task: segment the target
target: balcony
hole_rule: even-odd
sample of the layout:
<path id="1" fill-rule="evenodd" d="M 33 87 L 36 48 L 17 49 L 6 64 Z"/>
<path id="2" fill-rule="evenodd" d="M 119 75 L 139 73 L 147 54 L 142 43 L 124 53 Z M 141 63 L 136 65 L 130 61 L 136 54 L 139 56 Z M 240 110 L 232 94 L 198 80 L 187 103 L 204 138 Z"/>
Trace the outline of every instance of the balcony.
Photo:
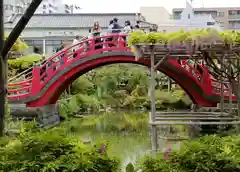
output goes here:
<path id="1" fill-rule="evenodd" d="M 235 14 L 237 15 L 229 15 L 228 18 L 230 20 L 240 20 L 240 14 Z"/>

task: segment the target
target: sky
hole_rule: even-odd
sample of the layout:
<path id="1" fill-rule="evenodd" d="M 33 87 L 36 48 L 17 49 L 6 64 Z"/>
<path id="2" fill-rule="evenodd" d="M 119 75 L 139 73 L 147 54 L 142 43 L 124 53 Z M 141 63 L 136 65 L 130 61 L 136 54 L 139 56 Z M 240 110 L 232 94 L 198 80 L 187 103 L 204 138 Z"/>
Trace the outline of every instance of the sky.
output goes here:
<path id="1" fill-rule="evenodd" d="M 64 3 L 71 4 L 75 4 L 84 9 L 80 10 L 81 13 L 112 13 L 117 12 L 115 13 L 135 12 L 139 12 L 140 5 L 141 6 L 162 6 L 166 8 L 170 13 L 173 7 L 174 8 L 184 8 L 186 3 L 186 0 L 118 0 L 120 1 L 114 0 L 63 0 Z M 193 0 L 192 4 L 194 8 L 195 7 L 240 7 L 240 0 Z"/>

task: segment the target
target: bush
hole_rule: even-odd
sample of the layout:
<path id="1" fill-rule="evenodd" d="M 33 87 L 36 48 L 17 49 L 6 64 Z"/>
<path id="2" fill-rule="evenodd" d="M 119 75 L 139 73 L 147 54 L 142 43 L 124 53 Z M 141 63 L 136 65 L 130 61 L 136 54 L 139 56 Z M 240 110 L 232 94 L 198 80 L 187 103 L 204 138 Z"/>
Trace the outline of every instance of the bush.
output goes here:
<path id="1" fill-rule="evenodd" d="M 236 136 L 220 137 L 214 135 L 212 136 L 206 136 L 197 140 L 188 143 L 184 143 L 181 147 L 179 152 L 171 152 L 168 160 L 164 160 L 163 155 L 159 154 L 156 158 L 150 156 L 146 156 L 143 160 L 140 166 L 144 172 L 160 172 L 158 171 L 167 172 L 227 172 L 235 172 L 240 171 L 240 136 Z"/>
<path id="2" fill-rule="evenodd" d="M 11 140 L 4 139 L 0 143 L 0 171 L 7 172 L 17 172 L 21 171 L 26 172 L 43 172 L 57 171 L 61 172 L 65 171 L 98 172 L 112 172 L 119 171 L 119 161 L 114 158 L 110 158 L 106 152 L 100 152 L 100 146 L 98 145 L 94 147 L 88 147 L 78 140 L 71 137 L 68 137 L 66 133 L 63 129 L 59 128 L 35 133 L 21 133 L 20 138 L 10 139 Z"/>
<path id="3" fill-rule="evenodd" d="M 42 60 L 43 60 L 43 56 L 41 55 L 36 54 L 34 55 L 30 55 L 15 59 L 12 59 L 8 60 L 8 64 L 10 69 L 25 70 L 32 66 L 33 66 L 33 64 L 38 62 Z"/>

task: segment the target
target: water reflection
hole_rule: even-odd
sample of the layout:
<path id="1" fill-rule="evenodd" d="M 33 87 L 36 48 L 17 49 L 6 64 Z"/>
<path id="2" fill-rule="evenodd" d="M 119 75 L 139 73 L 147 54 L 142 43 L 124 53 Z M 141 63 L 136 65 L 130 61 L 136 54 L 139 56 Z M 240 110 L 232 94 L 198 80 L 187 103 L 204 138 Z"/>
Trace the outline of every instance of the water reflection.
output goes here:
<path id="1" fill-rule="evenodd" d="M 103 140 L 110 143 L 108 147 L 108 152 L 110 156 L 116 156 L 120 158 L 122 163 L 124 167 L 130 162 L 134 163 L 139 157 L 145 155 L 146 153 L 150 153 L 151 147 L 151 139 L 149 127 L 148 122 L 148 113 L 125 113 L 113 114 L 107 113 L 109 114 L 95 115 L 90 115 L 81 119 L 75 119 L 69 123 L 72 134 L 80 136 L 84 142 L 90 142 L 95 143 Z M 168 145 L 166 145 L 165 141 L 159 141 L 160 150 L 164 149 Z M 170 143 L 171 146 L 176 143 Z"/>

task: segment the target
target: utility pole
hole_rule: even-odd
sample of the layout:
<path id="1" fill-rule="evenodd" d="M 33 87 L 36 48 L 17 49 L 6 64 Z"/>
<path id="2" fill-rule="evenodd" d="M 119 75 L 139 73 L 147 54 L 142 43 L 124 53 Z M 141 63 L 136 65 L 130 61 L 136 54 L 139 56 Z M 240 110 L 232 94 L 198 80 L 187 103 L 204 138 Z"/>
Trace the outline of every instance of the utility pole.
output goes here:
<path id="1" fill-rule="evenodd" d="M 4 5 L 3 0 L 0 0 L 0 18 L 1 16 L 0 23 L 0 61 L 1 59 L 0 68 L 0 136 L 3 136 L 4 132 L 4 120 L 6 111 L 5 106 L 5 102 L 7 90 L 7 55 L 13 45 L 20 35 L 21 33 L 24 29 L 40 4 L 41 4 L 42 0 L 32 0 L 31 4 L 28 7 L 18 22 L 11 32 L 5 42 L 4 39 L 4 23 L 3 19 L 4 13 Z"/>
<path id="2" fill-rule="evenodd" d="M 5 79 L 6 65 L 6 61 L 4 57 L 0 55 L 0 136 L 3 136 L 4 132 L 4 125 L 5 107 Z M 0 52 L 2 52 L 4 44 L 4 3 L 3 1 L 5 0 L 0 0 Z"/>

